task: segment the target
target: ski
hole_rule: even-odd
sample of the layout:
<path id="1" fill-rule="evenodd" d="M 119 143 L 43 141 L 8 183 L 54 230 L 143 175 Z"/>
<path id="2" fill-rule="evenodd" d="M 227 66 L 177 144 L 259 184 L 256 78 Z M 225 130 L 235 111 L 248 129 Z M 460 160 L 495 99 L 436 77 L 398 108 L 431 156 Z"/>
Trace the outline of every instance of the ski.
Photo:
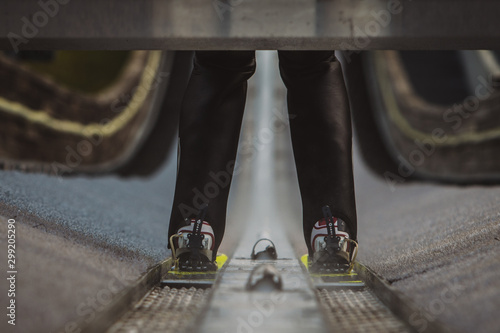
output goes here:
<path id="1" fill-rule="evenodd" d="M 364 282 L 359 278 L 357 273 L 353 269 L 349 272 L 340 270 L 336 272 L 320 273 L 309 272 L 309 259 L 307 253 L 301 257 L 301 262 L 304 267 L 309 273 L 310 278 L 312 283 L 316 289 L 350 288 L 351 289 L 364 288 L 365 286 Z"/>
<path id="2" fill-rule="evenodd" d="M 168 263 L 169 271 L 163 276 L 162 285 L 174 288 L 186 288 L 188 289 L 192 287 L 199 288 L 210 288 L 215 282 L 219 272 L 227 262 L 228 258 L 225 254 L 218 254 L 216 258 L 217 271 L 183 271 L 178 269 L 175 265 L 173 258 L 170 258 Z"/>

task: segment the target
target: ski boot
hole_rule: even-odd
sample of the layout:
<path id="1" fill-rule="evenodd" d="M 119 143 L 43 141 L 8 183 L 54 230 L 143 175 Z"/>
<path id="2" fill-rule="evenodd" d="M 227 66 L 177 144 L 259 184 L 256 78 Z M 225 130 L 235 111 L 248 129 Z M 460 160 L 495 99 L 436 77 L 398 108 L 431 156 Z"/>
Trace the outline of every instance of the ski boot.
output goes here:
<path id="1" fill-rule="evenodd" d="M 170 237 L 172 253 L 176 268 L 182 271 L 196 272 L 217 271 L 217 266 L 214 259 L 213 252 L 215 239 L 213 230 L 209 223 L 204 220 L 208 206 L 204 205 L 200 211 L 196 219 L 186 219 L 186 226 L 181 227 L 176 234 Z M 174 244 L 174 238 L 178 241 Z"/>
<path id="2" fill-rule="evenodd" d="M 351 272 L 357 252 L 358 243 L 350 238 L 349 231 L 345 222 L 339 218 L 333 217 L 329 205 L 322 208 L 324 217 L 314 224 L 311 236 L 312 254 L 309 265 L 311 272 L 318 273 L 336 273 Z"/>

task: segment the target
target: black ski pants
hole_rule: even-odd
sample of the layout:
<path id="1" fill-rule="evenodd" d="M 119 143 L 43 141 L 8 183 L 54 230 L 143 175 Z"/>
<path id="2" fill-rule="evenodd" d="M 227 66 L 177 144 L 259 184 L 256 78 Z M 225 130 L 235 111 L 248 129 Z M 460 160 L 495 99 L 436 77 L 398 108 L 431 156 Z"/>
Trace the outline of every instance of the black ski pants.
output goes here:
<path id="1" fill-rule="evenodd" d="M 169 236 L 175 233 L 183 225 L 186 218 L 194 218 L 203 203 L 209 204 L 206 219 L 213 227 L 215 235 L 215 250 L 219 247 L 225 228 L 227 203 L 247 92 L 247 81 L 254 73 L 256 64 L 254 51 L 201 51 L 195 53 L 193 71 L 183 99 L 179 129 L 180 151 L 177 179 L 169 229 Z M 356 239 L 357 228 L 352 163 L 352 133 L 349 106 L 340 64 L 332 51 L 278 51 L 280 73 L 287 90 L 288 113 L 295 116 L 289 122 L 303 208 L 304 238 L 311 253 L 310 235 L 314 223 L 322 217 L 322 206 L 329 205 L 334 216 L 342 218 L 348 225 L 352 238 Z"/>

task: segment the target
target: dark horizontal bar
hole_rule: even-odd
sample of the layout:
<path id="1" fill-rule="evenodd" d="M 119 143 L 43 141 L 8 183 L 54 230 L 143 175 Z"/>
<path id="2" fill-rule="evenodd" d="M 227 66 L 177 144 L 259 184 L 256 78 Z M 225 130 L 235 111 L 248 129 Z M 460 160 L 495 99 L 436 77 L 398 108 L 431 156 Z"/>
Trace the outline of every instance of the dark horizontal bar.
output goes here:
<path id="1" fill-rule="evenodd" d="M 500 40 L 500 2 L 487 0 L 252 0 L 44 0 L 37 1 L 2 0 L 0 4 L 0 48 L 5 50 L 66 49 L 175 49 L 179 50 L 246 49 L 342 49 L 357 50 L 380 49 L 496 49 Z"/>

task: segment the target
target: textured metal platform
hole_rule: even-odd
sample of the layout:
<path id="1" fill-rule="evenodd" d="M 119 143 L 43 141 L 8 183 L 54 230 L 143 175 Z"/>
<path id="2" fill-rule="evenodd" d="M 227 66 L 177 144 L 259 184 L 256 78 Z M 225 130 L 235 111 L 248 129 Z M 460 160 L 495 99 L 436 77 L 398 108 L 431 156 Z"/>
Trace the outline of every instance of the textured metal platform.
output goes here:
<path id="1" fill-rule="evenodd" d="M 372 333 L 381 332 L 385 333 L 406 332 L 410 332 L 411 330 L 377 299 L 369 289 L 367 288 L 360 290 L 345 289 L 333 290 L 322 289 L 317 291 L 317 295 L 320 302 L 325 311 L 331 331 L 340 332 L 361 332 Z"/>
<path id="2" fill-rule="evenodd" d="M 133 309 L 128 312 L 107 331 L 111 333 L 138 332 L 150 333 L 157 332 L 184 332 L 193 328 L 196 324 L 196 319 L 200 312 L 206 304 L 210 289 L 205 289 L 187 288 L 178 289 L 166 287 L 155 287 Z"/>
<path id="3" fill-rule="evenodd" d="M 392 313 L 368 288 L 336 287 L 325 289 L 316 289 L 309 285 L 307 275 L 301 268 L 298 260 L 286 259 L 270 261 L 243 259 L 235 259 L 224 271 L 216 289 L 194 288 L 171 288 L 163 285 L 155 287 L 136 305 L 111 326 L 107 333 L 142 332 L 182 332 L 189 331 L 206 332 L 241 331 L 249 328 L 255 332 L 296 332 L 306 330 L 310 332 L 412 332 L 411 328 Z M 245 286 L 252 269 L 263 264 L 273 265 L 283 278 L 283 290 L 265 289 L 257 291 L 248 291 Z"/>
<path id="4" fill-rule="evenodd" d="M 352 50 L 371 49 L 496 49 L 500 35 L 500 3 L 496 1 L 460 0 L 451 1 L 435 0 L 424 1 L 394 0 L 223 0 L 204 1 L 200 0 L 118 0 L 102 1 L 98 0 L 78 1 L 57 0 L 31 1 L 3 0 L 0 4 L 0 48 L 8 50 L 69 49 L 175 49 L 179 50 L 242 49 L 344 49 Z"/>

